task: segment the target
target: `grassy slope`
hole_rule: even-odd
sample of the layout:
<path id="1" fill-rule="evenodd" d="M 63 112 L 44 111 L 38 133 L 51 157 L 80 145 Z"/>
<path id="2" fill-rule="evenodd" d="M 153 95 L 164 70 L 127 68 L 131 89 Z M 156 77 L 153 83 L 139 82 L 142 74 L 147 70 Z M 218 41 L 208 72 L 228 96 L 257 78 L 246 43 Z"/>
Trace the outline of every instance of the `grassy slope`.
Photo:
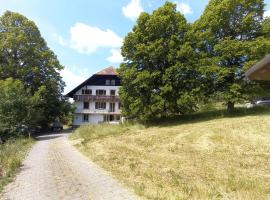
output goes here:
<path id="1" fill-rule="evenodd" d="M 186 123 L 174 121 L 172 124 L 163 123 L 158 126 L 153 126 L 146 128 L 139 126 L 120 126 L 100 125 L 80 128 L 71 138 L 79 141 L 76 146 L 83 152 L 93 160 L 129 186 L 134 189 L 137 194 L 148 199 L 270 199 L 270 114 L 265 113 L 258 116 L 254 115 L 234 117 L 220 117 L 217 119 L 209 119 L 190 120 L 196 116 L 184 120 Z"/>
<path id="2" fill-rule="evenodd" d="M 0 192 L 1 192 L 4 186 L 11 181 L 14 176 L 16 171 L 21 164 L 22 161 L 26 155 L 33 143 L 33 139 L 15 139 L 17 140 L 7 142 L 7 143 L 0 145 Z"/>

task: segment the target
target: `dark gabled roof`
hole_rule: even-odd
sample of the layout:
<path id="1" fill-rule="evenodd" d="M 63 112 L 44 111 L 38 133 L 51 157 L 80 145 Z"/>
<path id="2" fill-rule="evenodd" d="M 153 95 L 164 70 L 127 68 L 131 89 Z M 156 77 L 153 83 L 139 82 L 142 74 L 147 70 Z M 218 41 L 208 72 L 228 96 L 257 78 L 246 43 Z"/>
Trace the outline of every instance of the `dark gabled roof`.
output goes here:
<path id="1" fill-rule="evenodd" d="M 260 61 L 255 65 L 248 70 L 245 74 L 250 80 L 270 80 L 270 55 L 268 55 Z"/>
<path id="2" fill-rule="evenodd" d="M 65 95 L 67 97 L 68 97 L 72 98 L 75 93 L 80 89 L 86 85 L 97 85 L 93 83 L 99 83 L 100 78 L 101 80 L 104 76 L 105 79 L 117 79 L 116 84 L 116 85 L 120 85 L 120 80 L 117 75 L 118 75 L 116 69 L 113 67 L 108 67 L 96 73 L 90 77 L 82 83 Z M 101 84 L 97 84 L 99 85 Z"/>

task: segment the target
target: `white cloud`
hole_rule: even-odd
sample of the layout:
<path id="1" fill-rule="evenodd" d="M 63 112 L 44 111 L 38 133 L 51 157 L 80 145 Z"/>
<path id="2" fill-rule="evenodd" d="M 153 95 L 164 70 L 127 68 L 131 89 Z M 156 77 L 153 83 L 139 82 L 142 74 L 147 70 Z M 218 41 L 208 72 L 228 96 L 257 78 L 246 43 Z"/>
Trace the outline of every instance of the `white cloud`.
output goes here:
<path id="1" fill-rule="evenodd" d="M 121 54 L 120 49 L 112 49 L 110 50 L 111 54 L 106 60 L 107 60 L 112 63 L 119 63 L 123 62 L 123 58 Z"/>
<path id="2" fill-rule="evenodd" d="M 122 45 L 123 41 L 123 39 L 111 30 L 110 29 L 104 30 L 100 29 L 100 28 L 87 25 L 83 23 L 76 23 L 70 30 L 71 37 L 69 41 L 65 41 L 61 36 L 58 36 L 58 41 L 60 45 L 64 46 L 68 46 L 76 50 L 81 53 L 87 53 L 89 54 L 95 52 L 99 48 L 118 48 Z"/>
<path id="3" fill-rule="evenodd" d="M 174 2 L 177 6 L 177 7 L 176 9 L 180 12 L 185 15 L 190 14 L 194 13 L 193 12 L 193 11 L 189 4 L 182 2 Z"/>
<path id="4" fill-rule="evenodd" d="M 62 76 L 64 81 L 66 84 L 65 90 L 64 93 L 66 93 L 70 91 L 80 84 L 85 80 L 86 80 L 87 77 L 83 74 L 77 74 L 68 68 L 66 66 L 63 71 L 62 69 L 60 72 L 61 77 Z"/>
<path id="5" fill-rule="evenodd" d="M 267 18 L 265 17 L 270 17 L 270 10 L 268 10 L 264 12 L 264 17 Z"/>
<path id="6" fill-rule="evenodd" d="M 135 21 L 140 14 L 140 13 L 144 11 L 140 3 L 140 0 L 131 0 L 127 5 L 122 7 L 123 14 L 128 18 L 129 18 L 134 21 Z"/>

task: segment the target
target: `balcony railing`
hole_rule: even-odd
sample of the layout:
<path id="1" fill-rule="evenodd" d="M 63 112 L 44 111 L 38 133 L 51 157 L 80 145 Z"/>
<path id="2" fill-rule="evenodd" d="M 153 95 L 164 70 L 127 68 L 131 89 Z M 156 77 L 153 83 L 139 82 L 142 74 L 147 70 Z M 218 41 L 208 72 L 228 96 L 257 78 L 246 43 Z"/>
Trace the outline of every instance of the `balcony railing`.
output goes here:
<path id="1" fill-rule="evenodd" d="M 118 96 L 104 95 L 74 95 L 73 97 L 75 101 L 118 101 L 119 99 L 119 97 Z"/>
<path id="2" fill-rule="evenodd" d="M 121 110 L 115 110 L 114 112 L 110 112 L 107 108 L 107 110 L 98 110 L 82 109 L 76 109 L 74 113 L 77 114 L 100 114 L 115 115 L 119 115 L 121 114 Z"/>

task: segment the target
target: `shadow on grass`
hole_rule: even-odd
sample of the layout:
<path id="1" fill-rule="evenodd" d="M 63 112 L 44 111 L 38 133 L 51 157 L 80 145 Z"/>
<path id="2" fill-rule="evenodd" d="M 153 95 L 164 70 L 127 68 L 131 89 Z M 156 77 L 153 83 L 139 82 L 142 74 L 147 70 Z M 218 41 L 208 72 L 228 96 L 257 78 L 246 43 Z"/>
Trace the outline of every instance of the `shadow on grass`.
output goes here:
<path id="1" fill-rule="evenodd" d="M 234 112 L 229 112 L 225 109 L 219 109 L 193 113 L 192 114 L 180 115 L 171 117 L 163 118 L 156 119 L 147 123 L 146 126 L 153 126 L 164 127 L 168 126 L 185 124 L 190 123 L 195 123 L 212 120 L 215 119 L 228 118 L 232 118 L 249 116 L 253 116 L 266 115 L 270 114 L 270 106 L 259 106 L 261 107 L 256 107 L 248 109 L 246 108 L 236 108 Z"/>

